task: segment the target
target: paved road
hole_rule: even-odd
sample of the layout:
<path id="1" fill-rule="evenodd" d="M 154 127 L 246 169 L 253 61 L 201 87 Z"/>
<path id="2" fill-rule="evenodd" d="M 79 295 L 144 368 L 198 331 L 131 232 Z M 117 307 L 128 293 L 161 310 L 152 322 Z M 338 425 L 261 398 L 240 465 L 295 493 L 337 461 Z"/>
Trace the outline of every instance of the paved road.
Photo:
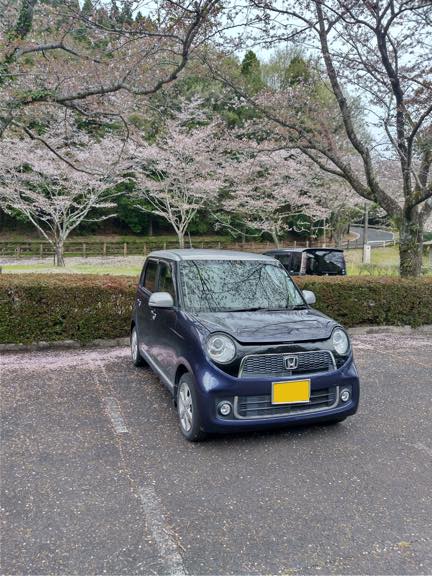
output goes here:
<path id="1" fill-rule="evenodd" d="M 373 228 L 368 228 L 368 242 L 387 241 L 392 241 L 394 238 L 394 234 L 391 232 L 385 230 L 381 230 Z M 363 243 L 364 231 L 363 226 L 350 226 L 350 232 L 353 233 L 358 234 L 359 238 L 358 239 L 359 243 Z"/>
<path id="2" fill-rule="evenodd" d="M 2 573 L 9 574 L 328 574 L 432 574 L 432 512 L 431 499 L 432 423 L 430 409 L 432 377 L 432 343 L 429 338 L 375 335 L 355 338 L 356 357 L 364 384 L 360 412 L 342 425 L 213 438 L 205 443 L 193 446 L 181 438 L 169 395 L 150 372 L 132 367 L 125 349 L 0 355 L 3 420 L 2 496 L 3 516 Z"/>

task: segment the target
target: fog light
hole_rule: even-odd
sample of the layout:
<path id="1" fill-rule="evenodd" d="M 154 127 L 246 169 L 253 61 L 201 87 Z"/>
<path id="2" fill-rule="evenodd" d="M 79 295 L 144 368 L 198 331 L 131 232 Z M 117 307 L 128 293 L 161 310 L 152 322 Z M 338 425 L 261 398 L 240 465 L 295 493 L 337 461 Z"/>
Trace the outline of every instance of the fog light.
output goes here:
<path id="1" fill-rule="evenodd" d="M 218 410 L 219 414 L 223 416 L 227 416 L 231 413 L 232 407 L 230 403 L 228 402 L 221 402 L 218 406 Z"/>
<path id="2" fill-rule="evenodd" d="M 350 391 L 347 389 L 343 389 L 340 394 L 340 398 L 342 402 L 348 402 L 350 399 L 350 395 L 351 397 Z"/>

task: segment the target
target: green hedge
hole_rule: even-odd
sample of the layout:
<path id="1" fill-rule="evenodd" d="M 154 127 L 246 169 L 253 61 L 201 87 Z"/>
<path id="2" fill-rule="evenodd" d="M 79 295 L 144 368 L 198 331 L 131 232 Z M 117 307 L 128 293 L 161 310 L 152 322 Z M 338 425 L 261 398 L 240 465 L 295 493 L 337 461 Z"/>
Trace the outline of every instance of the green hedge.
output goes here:
<path id="1" fill-rule="evenodd" d="M 405 279 L 397 277 L 372 277 L 355 276 L 351 277 L 300 277 L 295 280 L 301 288 L 311 290 L 315 293 L 317 300 L 316 308 L 335 319 L 347 327 L 366 325 L 405 325 L 418 326 L 432 323 L 432 277 Z"/>
<path id="2" fill-rule="evenodd" d="M 76 340 L 83 342 L 101 338 L 116 338 L 128 335 L 131 309 L 136 287 L 136 278 L 86 275 L 70 275 L 0 274 L 0 343 L 27 343 L 37 341 Z M 313 290 L 317 297 L 317 308 L 348 327 L 362 325 L 413 325 L 432 324 L 432 278 L 404 280 L 397 278 L 355 277 L 321 278 L 303 277 L 296 280 L 301 288 Z"/>
<path id="3" fill-rule="evenodd" d="M 130 322 L 131 307 L 135 293 L 137 280 L 133 277 L 81 275 L 25 274 L 0 274 L 0 343 L 27 343 L 37 341 L 75 340 L 86 342 L 94 339 L 123 337 L 128 335 Z"/>

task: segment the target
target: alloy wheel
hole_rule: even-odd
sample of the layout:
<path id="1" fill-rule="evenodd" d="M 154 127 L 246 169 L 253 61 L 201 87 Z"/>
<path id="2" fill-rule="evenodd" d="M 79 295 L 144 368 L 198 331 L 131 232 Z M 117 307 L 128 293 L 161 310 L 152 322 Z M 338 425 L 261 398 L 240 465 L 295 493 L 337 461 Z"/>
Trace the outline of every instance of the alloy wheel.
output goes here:
<path id="1" fill-rule="evenodd" d="M 136 330 L 135 327 L 132 331 L 131 338 L 131 352 L 133 361 L 136 361 L 138 356 L 138 343 Z"/>
<path id="2" fill-rule="evenodd" d="M 191 430 L 193 423 L 193 402 L 191 392 L 189 385 L 185 382 L 181 382 L 179 391 L 178 400 L 178 409 L 180 421 L 182 427 L 187 433 Z"/>

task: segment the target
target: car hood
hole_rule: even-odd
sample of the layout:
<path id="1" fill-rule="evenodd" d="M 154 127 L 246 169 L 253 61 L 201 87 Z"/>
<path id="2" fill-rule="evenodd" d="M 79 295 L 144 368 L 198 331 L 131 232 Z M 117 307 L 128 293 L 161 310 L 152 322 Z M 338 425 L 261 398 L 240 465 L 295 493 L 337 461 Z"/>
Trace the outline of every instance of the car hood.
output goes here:
<path id="1" fill-rule="evenodd" d="M 329 338 L 333 329 L 338 324 L 326 316 L 312 309 L 303 310 L 279 311 L 233 312 L 206 312 L 193 314 L 194 319 L 211 332 L 219 331 L 229 334 L 239 342 L 244 343 L 291 342 L 321 340 Z"/>

